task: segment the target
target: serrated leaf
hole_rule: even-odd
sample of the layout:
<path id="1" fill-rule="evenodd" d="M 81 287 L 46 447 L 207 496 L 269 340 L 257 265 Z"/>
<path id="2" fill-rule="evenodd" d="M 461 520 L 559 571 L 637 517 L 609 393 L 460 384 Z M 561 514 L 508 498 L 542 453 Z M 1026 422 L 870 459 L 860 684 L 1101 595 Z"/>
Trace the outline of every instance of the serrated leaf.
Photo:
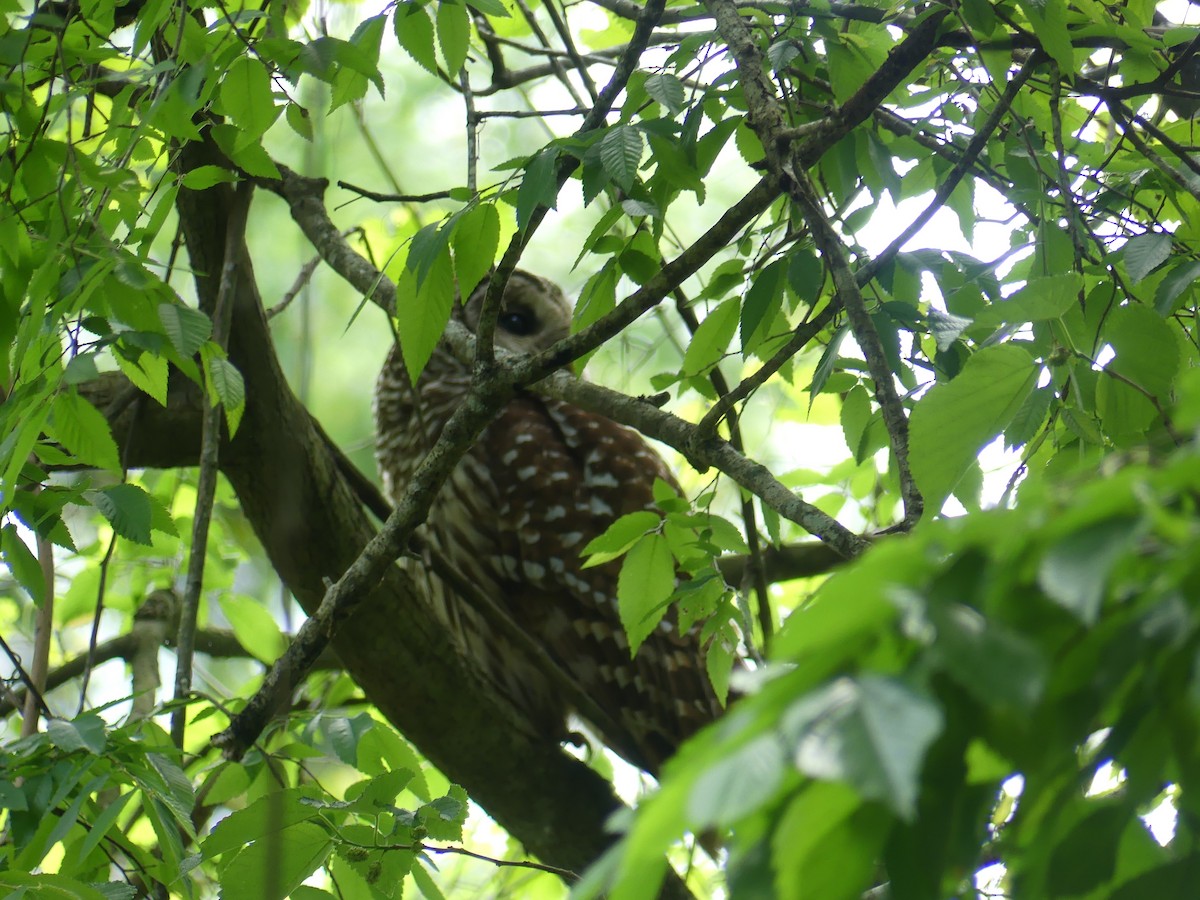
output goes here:
<path id="1" fill-rule="evenodd" d="M 264 838 L 292 825 L 310 820 L 320 815 L 320 809 L 304 802 L 305 791 L 299 787 L 272 792 L 260 797 L 242 809 L 233 811 L 214 826 L 211 832 L 200 844 L 204 859 L 212 859 L 218 856 Z"/>
<path id="2" fill-rule="evenodd" d="M 599 143 L 599 155 L 605 170 L 611 179 L 627 191 L 631 189 L 634 182 L 644 149 L 644 140 L 640 130 L 628 125 L 618 125 L 610 128 Z"/>
<path id="3" fill-rule="evenodd" d="M 139 486 L 131 484 L 120 484 L 98 490 L 85 492 L 84 496 L 104 515 L 118 535 L 132 541 L 150 546 L 153 511 L 150 498 Z"/>
<path id="4" fill-rule="evenodd" d="M 508 18 L 512 15 L 500 0 L 468 0 L 468 5 L 480 12 L 484 14 L 504 18 Z"/>
<path id="5" fill-rule="evenodd" d="M 800 55 L 800 49 L 793 40 L 785 38 L 774 42 L 768 49 L 767 54 L 768 63 L 773 71 L 778 72 L 788 67 L 795 58 Z"/>
<path id="6" fill-rule="evenodd" d="M 417 381 L 440 339 L 450 317 L 455 296 L 452 269 L 448 254 L 443 254 L 436 259 L 423 285 L 418 290 L 415 274 L 406 267 L 397 285 L 397 297 L 396 324 L 405 365 L 413 384 Z"/>
<path id="7" fill-rule="evenodd" d="M 1175 311 L 1178 298 L 1200 278 L 1200 260 L 1188 260 L 1173 266 L 1170 272 L 1161 279 L 1155 293 L 1155 309 L 1160 315 L 1167 316 Z"/>
<path id="8" fill-rule="evenodd" d="M 208 316 L 200 310 L 178 304 L 163 303 L 158 306 L 158 316 L 166 334 L 175 350 L 185 358 L 193 356 L 210 337 L 212 332 L 212 323 Z"/>
<path id="9" fill-rule="evenodd" d="M 457 77 L 465 62 L 469 50 L 470 22 L 466 6 L 460 3 L 449 0 L 439 0 L 436 14 L 438 39 L 448 74 L 452 79 Z"/>
<path id="10" fill-rule="evenodd" d="M 264 64 L 254 56 L 247 54 L 236 58 L 226 69 L 220 88 L 221 109 L 249 139 L 261 137 L 274 122 L 281 110 L 275 105 L 270 74 Z"/>
<path id="11" fill-rule="evenodd" d="M 625 514 L 612 523 L 604 532 L 593 539 L 582 549 L 581 555 L 588 557 L 585 568 L 603 564 L 622 555 L 648 532 L 658 527 L 661 521 L 658 514 L 646 510 Z"/>
<path id="12" fill-rule="evenodd" d="M 290 102 L 285 107 L 285 119 L 290 128 L 298 135 L 310 143 L 314 140 L 314 131 L 311 117 L 308 110 L 299 104 Z"/>
<path id="13" fill-rule="evenodd" d="M 416 275 L 416 287 L 421 288 L 433 265 L 444 255 L 448 254 L 450 233 L 448 229 L 442 227 L 442 223 L 432 223 L 422 227 L 411 239 L 405 264 L 407 269 Z"/>
<path id="14" fill-rule="evenodd" d="M 662 534 L 647 534 L 633 546 L 624 558 L 618 581 L 618 603 L 621 621 L 629 640 L 631 657 L 659 623 L 667 609 L 667 602 L 675 588 L 675 564 L 667 540 Z"/>
<path id="15" fill-rule="evenodd" d="M 648 95 L 674 115 L 684 109 L 685 92 L 683 84 L 679 78 L 667 73 L 655 73 L 648 76 L 645 81 L 644 86 Z"/>
<path id="16" fill-rule="evenodd" d="M 788 765 L 781 743 L 772 733 L 757 737 L 708 767 L 695 781 L 687 797 L 686 816 L 689 827 L 699 830 L 733 822 L 757 810 L 770 801 L 787 775 Z"/>
<path id="17" fill-rule="evenodd" d="M 236 175 L 227 169 L 214 165 L 204 165 L 188 171 L 180 180 L 180 184 L 186 188 L 197 191 L 206 189 L 220 183 L 232 183 L 237 180 Z"/>
<path id="18" fill-rule="evenodd" d="M 856 682 L 844 677 L 804 697 L 786 715 L 796 732 L 794 758 L 797 769 L 814 778 L 845 781 L 865 798 L 883 802 L 903 819 L 910 820 L 915 815 L 921 769 L 927 749 L 942 731 L 944 721 L 941 709 L 933 700 L 896 679 L 867 674 Z"/>
<path id="19" fill-rule="evenodd" d="M 21 538 L 15 525 L 7 524 L 0 532 L 0 548 L 3 552 L 4 561 L 17 583 L 21 585 L 30 596 L 36 606 L 40 607 L 45 600 L 45 578 L 37 559 Z"/>
<path id="20" fill-rule="evenodd" d="M 119 472 L 121 468 L 120 455 L 108 422 L 102 413 L 72 390 L 59 393 L 54 398 L 51 410 L 51 422 L 55 439 L 82 464 Z"/>
<path id="21" fill-rule="evenodd" d="M 454 269 L 460 292 L 466 297 L 487 275 L 493 266 L 499 241 L 500 225 L 499 213 L 492 203 L 482 203 L 464 214 L 455 225 L 451 243 L 453 251 Z"/>
<path id="22" fill-rule="evenodd" d="M 1022 446 L 1033 438 L 1044 422 L 1054 397 L 1054 391 L 1049 385 L 1032 391 L 1004 431 L 1006 448 L 1012 449 Z"/>
<path id="23" fill-rule="evenodd" d="M 558 152 L 556 148 L 547 148 L 539 153 L 529 162 L 517 194 L 516 217 L 518 229 L 525 229 L 536 207 L 542 206 L 552 209 L 556 208 L 558 188 L 556 176 Z"/>
<path id="24" fill-rule="evenodd" d="M 256 841 L 243 849 L 222 870 L 221 900 L 284 900 L 325 862 L 333 848 L 333 840 L 324 828 L 312 822 L 302 822 L 276 832 L 269 841 Z"/>
<path id="25" fill-rule="evenodd" d="M 1123 247 L 1121 252 L 1130 280 L 1135 284 L 1141 281 L 1168 258 L 1171 252 L 1172 238 L 1170 234 L 1159 232 L 1148 232 L 1130 238 Z"/>
<path id="26" fill-rule="evenodd" d="M 987 619 L 977 611 L 962 605 L 953 604 L 937 611 L 933 617 L 937 632 L 934 654 L 945 671 L 975 697 L 987 705 L 1005 707 L 1016 712 L 1033 708 L 1042 696 L 1049 666 L 1038 647 L 1017 631 Z"/>
<path id="27" fill-rule="evenodd" d="M 85 750 L 98 756 L 103 755 L 107 746 L 106 732 L 103 720 L 93 713 L 87 713 L 71 721 L 60 719 L 51 719 L 47 724 L 47 735 L 55 746 L 67 753 L 79 750 Z"/>
<path id="28" fill-rule="evenodd" d="M 1066 21 L 1065 4 L 1062 0 L 1018 0 L 1018 4 L 1025 12 L 1042 47 L 1058 64 L 1063 71 L 1071 71 L 1074 67 L 1074 50 Z"/>
<path id="29" fill-rule="evenodd" d="M 685 352 L 681 372 L 685 376 L 695 376 L 706 372 L 714 366 L 727 354 L 728 348 L 739 322 L 740 304 L 736 298 L 729 298 L 709 313 L 700 324 L 692 338 Z"/>
<path id="30" fill-rule="evenodd" d="M 211 354 L 206 361 L 206 370 L 210 384 L 211 392 L 220 403 L 225 412 L 230 436 L 235 435 L 242 416 L 245 410 L 245 390 L 243 378 L 235 366 L 222 356 Z"/>
<path id="31" fill-rule="evenodd" d="M 419 820 L 425 825 L 430 837 L 436 840 L 444 840 L 457 841 L 462 839 L 462 827 L 468 811 L 468 799 L 464 790 L 457 785 L 451 785 L 447 795 L 435 799 L 421 807 L 418 811 Z"/>
<path id="32" fill-rule="evenodd" d="M 141 353 L 135 361 L 127 357 L 118 349 L 113 353 L 113 357 L 121 371 L 133 384 L 165 408 L 167 401 L 169 367 L 166 359 L 148 352 Z"/>
<path id="33" fill-rule="evenodd" d="M 1162 398 L 1168 395 L 1180 366 L 1179 351 L 1171 328 L 1161 316 L 1153 310 L 1140 304 L 1133 303 L 1113 310 L 1104 326 L 1103 335 L 1115 352 L 1115 357 L 1106 368 L 1118 374 L 1153 396 Z"/>
<path id="34" fill-rule="evenodd" d="M 950 349 L 966 329 L 973 325 L 973 320 L 937 310 L 932 308 L 925 316 L 930 328 L 930 333 L 934 338 L 937 349 L 941 352 L 945 352 Z"/>
<path id="35" fill-rule="evenodd" d="M 1077 303 L 1083 278 L 1077 273 L 1064 274 L 1030 279 L 1025 286 L 1011 297 L 995 303 L 980 312 L 975 321 L 979 325 L 994 327 L 1004 324 L 1021 324 L 1060 318 Z"/>
<path id="36" fill-rule="evenodd" d="M 1023 404 L 1036 383 L 1038 370 L 1029 354 L 1019 347 L 1009 344 L 984 348 L 973 355 L 953 381 L 936 385 L 918 401 L 910 419 L 910 461 L 913 474 L 924 497 L 927 513 L 936 514 L 982 448 L 1003 431 Z"/>
<path id="37" fill-rule="evenodd" d="M 434 75 L 438 75 L 434 35 L 434 26 L 424 5 L 409 3 L 399 3 L 394 14 L 394 30 L 400 46 L 422 67 Z"/>
<path id="38" fill-rule="evenodd" d="M 1094 624 L 1098 619 L 1109 576 L 1116 563 L 1132 549 L 1139 533 L 1139 523 L 1136 519 L 1120 518 L 1094 524 L 1067 535 L 1048 549 L 1039 566 L 1037 582 L 1050 598 L 1088 625 Z"/>
<path id="39" fill-rule="evenodd" d="M 775 260 L 756 275 L 743 301 L 740 325 L 740 336 L 743 356 L 752 351 L 762 340 L 765 335 L 759 331 L 764 325 L 768 326 L 773 322 L 782 305 L 786 275 L 787 263 L 783 260 Z"/>

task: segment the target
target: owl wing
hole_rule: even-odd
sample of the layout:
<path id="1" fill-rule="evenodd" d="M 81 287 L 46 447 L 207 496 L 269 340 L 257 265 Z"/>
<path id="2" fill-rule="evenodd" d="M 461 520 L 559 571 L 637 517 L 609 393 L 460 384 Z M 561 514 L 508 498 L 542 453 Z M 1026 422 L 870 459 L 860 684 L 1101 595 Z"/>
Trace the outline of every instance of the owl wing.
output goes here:
<path id="1" fill-rule="evenodd" d="M 594 722 L 606 742 L 628 760 L 654 773 L 682 740 L 720 713 L 720 707 L 707 675 L 697 630 L 679 635 L 673 612 L 652 632 L 632 659 L 618 610 L 617 591 L 620 560 L 585 569 L 579 551 L 621 515 L 652 508 L 654 479 L 676 483 L 662 460 L 635 431 L 567 403 L 522 395 L 510 403 L 484 434 L 480 447 L 495 469 L 498 486 L 498 558 L 494 561 L 502 576 L 505 605 L 525 630 L 538 637 L 560 666 L 611 717 L 608 729 Z"/>

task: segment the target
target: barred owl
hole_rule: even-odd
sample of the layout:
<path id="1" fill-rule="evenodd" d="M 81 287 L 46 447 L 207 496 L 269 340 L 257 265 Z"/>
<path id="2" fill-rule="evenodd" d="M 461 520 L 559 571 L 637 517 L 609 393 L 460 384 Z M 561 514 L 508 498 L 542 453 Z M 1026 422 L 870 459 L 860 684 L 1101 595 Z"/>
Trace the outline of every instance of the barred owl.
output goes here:
<path id="1" fill-rule="evenodd" d="M 618 614 L 616 593 L 620 561 L 585 569 L 579 551 L 621 515 L 651 507 L 654 479 L 675 482 L 662 460 L 636 432 L 564 402 L 522 392 L 507 404 L 459 464 L 435 500 L 421 533 L 424 544 L 462 579 L 455 582 L 438 575 L 428 559 L 419 569 L 434 609 L 483 678 L 521 710 L 530 727 L 565 738 L 569 704 L 560 683 L 493 628 L 454 584 L 468 583 L 487 596 L 599 707 L 608 722 L 590 722 L 606 744 L 632 763 L 654 774 L 683 739 L 721 711 L 706 672 L 697 632 L 681 635 L 669 615 L 632 657 Z M 469 387 L 470 369 L 439 345 L 415 387 L 411 385 L 398 347 L 391 350 L 376 389 L 377 456 L 386 492 L 396 500 Z M 571 307 L 558 286 L 519 270 L 509 280 L 496 332 L 496 345 L 518 353 L 542 350 L 567 334 Z M 485 282 L 456 313 L 473 331 L 483 299 Z"/>

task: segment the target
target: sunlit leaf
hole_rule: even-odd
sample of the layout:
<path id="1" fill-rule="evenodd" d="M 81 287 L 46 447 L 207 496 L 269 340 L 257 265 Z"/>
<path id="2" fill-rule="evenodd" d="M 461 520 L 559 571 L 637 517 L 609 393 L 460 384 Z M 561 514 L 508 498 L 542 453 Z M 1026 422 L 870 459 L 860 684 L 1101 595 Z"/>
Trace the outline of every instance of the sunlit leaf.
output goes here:
<path id="1" fill-rule="evenodd" d="M 1038 370 L 1027 352 L 1019 347 L 1008 344 L 981 349 L 970 358 L 959 375 L 953 381 L 935 386 L 915 405 L 910 422 L 910 447 L 912 471 L 925 499 L 927 511 L 936 513 L 983 446 L 1002 432 L 1025 401 L 1036 382 Z"/>
<path id="2" fill-rule="evenodd" d="M 629 639 L 631 656 L 658 624 L 666 611 L 666 604 L 675 587 L 675 564 L 666 538 L 659 534 L 646 534 L 627 553 L 622 565 L 618 582 L 619 617 Z"/>

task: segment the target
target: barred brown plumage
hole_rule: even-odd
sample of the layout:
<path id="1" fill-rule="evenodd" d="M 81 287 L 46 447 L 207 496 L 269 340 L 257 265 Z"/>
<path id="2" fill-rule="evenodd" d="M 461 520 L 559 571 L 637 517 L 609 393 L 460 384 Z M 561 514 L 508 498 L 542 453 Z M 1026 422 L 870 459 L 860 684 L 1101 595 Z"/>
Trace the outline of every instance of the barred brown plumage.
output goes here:
<path id="1" fill-rule="evenodd" d="M 507 404 L 464 457 L 438 495 L 420 532 L 425 544 L 461 579 L 492 600 L 604 714 L 592 723 L 606 744 L 632 763 L 654 774 L 682 740 L 721 712 L 707 674 L 697 629 L 681 636 L 670 614 L 632 657 L 617 609 L 618 561 L 585 569 L 579 551 L 621 515 L 653 507 L 654 479 L 676 482 L 659 455 L 633 430 L 564 402 L 522 392 Z M 398 499 L 423 456 L 469 388 L 470 369 L 439 345 L 413 389 L 398 348 L 392 349 L 376 389 L 377 456 L 387 494 Z M 418 568 L 430 602 L 484 680 L 513 702 L 533 729 L 566 737 L 567 692 L 518 646 L 489 625 L 486 617 L 426 560 Z M 567 334 L 572 308 L 557 285 L 519 270 L 509 280 L 496 333 L 496 345 L 518 353 L 542 350 Z M 483 285 L 456 311 L 473 330 L 482 303 Z"/>

